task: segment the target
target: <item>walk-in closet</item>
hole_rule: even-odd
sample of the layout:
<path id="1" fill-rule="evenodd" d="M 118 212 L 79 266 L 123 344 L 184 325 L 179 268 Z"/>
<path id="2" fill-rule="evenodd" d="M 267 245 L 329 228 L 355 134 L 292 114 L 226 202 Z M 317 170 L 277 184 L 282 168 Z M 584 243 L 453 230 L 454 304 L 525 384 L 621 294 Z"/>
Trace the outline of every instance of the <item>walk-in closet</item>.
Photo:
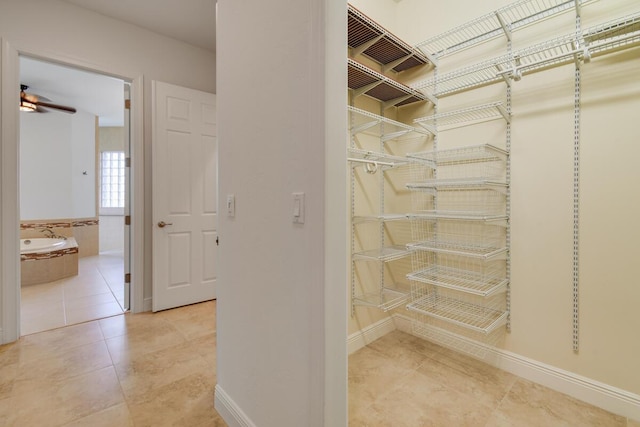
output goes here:
<path id="1" fill-rule="evenodd" d="M 629 0 L 555 0 L 483 1 L 353 0 L 348 7 L 348 134 L 346 152 L 349 193 L 349 425 L 520 425 L 523 412 L 534 425 L 574 422 L 578 425 L 630 425 L 640 418 L 640 373 L 635 368 L 640 352 L 637 311 L 640 289 L 634 269 L 638 228 L 632 225 L 640 213 L 638 192 L 640 147 L 634 123 L 640 119 L 640 2 Z"/>

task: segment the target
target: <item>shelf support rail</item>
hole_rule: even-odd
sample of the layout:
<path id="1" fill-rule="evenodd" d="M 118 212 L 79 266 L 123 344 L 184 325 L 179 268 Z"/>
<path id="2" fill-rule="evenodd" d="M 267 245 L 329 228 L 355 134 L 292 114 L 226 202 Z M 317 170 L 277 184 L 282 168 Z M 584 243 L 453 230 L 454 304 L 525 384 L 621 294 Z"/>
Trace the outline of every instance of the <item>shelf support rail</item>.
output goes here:
<path id="1" fill-rule="evenodd" d="M 574 99 L 574 153 L 573 176 L 573 282 L 572 286 L 573 306 L 572 328 L 573 330 L 573 349 L 574 353 L 579 353 L 579 212 L 580 180 L 580 161 L 581 95 L 581 69 L 579 61 L 576 61 L 575 68 Z M 576 35 L 576 40 L 582 36 L 580 13 L 576 13 L 575 25 Z"/>

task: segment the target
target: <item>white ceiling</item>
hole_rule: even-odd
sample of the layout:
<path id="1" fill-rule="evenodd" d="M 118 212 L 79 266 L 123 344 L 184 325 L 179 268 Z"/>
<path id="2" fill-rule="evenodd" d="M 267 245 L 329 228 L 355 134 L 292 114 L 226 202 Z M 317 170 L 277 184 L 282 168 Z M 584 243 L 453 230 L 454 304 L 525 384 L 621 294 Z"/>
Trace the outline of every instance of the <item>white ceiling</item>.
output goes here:
<path id="1" fill-rule="evenodd" d="M 62 0 L 64 1 L 93 11 L 102 14 L 196 46 L 215 52 L 216 22 L 215 18 L 216 8 L 216 0 L 79 0 Z"/>
<path id="2" fill-rule="evenodd" d="M 88 112 L 99 117 L 100 126 L 122 126 L 124 122 L 124 82 L 121 80 L 93 73 L 70 68 L 21 56 L 20 61 L 20 83 L 30 86 L 26 92 L 48 98 L 51 103 L 73 107 L 80 111 Z"/>
<path id="3" fill-rule="evenodd" d="M 87 111 L 100 117 L 100 126 L 122 126 L 124 113 L 123 104 L 123 81 L 109 77 L 24 57 L 20 58 L 20 82 L 29 86 L 28 92 L 49 98 L 50 102 L 74 107 L 79 110 Z M 215 0 L 61 0 L 84 8 L 211 51 L 215 52 Z"/>

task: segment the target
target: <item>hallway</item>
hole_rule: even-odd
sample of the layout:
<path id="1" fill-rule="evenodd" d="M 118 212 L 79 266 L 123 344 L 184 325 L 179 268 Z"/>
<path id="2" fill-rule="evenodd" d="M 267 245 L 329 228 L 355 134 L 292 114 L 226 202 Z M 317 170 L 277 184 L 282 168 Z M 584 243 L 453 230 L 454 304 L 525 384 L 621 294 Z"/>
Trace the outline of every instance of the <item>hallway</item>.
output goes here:
<path id="1" fill-rule="evenodd" d="M 213 394 L 216 381 L 216 330 L 215 319 L 216 301 L 212 301 L 157 313 L 127 314 L 89 322 L 22 337 L 18 342 L 0 346 L 0 425 L 5 426 L 179 426 L 226 426 L 213 407 Z"/>

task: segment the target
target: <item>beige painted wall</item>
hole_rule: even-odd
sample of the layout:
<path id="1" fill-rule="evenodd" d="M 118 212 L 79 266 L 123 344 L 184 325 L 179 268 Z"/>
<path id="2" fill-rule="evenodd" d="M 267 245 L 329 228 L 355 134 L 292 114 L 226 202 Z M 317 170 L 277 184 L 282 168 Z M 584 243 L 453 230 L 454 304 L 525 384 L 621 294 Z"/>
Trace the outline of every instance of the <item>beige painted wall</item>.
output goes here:
<path id="1" fill-rule="evenodd" d="M 640 300 L 640 288 L 634 266 L 638 252 L 634 244 L 640 237 L 640 229 L 635 222 L 640 216 L 640 201 L 637 188 L 640 178 L 637 162 L 640 152 L 635 124 L 640 118 L 640 86 L 637 79 L 640 71 L 640 46 L 633 49 L 599 58 L 584 66 L 582 70 L 580 203 L 580 348 L 577 354 L 572 349 L 573 153 L 574 121 L 574 66 L 566 66 L 529 75 L 513 85 L 512 168 L 512 281 L 511 330 L 501 347 L 509 351 L 635 393 L 640 393 L 640 371 L 634 368 L 640 358 L 640 342 L 637 338 L 640 322 L 637 305 Z M 381 13 L 380 3 L 368 10 L 366 1 L 353 1 L 354 5 L 410 43 L 416 43 L 511 2 L 502 0 L 481 2 L 405 0 L 398 2 L 387 0 L 388 11 L 395 8 L 395 19 L 392 12 Z M 489 142 L 504 143 L 504 126 L 496 122 L 480 130 L 475 126 L 441 134 L 440 147 Z M 570 13 L 514 34 L 514 46 L 523 47 L 553 36 L 572 32 L 574 20 Z M 625 0 L 616 2 L 595 2 L 583 8 L 582 24 L 584 28 L 640 10 L 638 1 Z M 504 87 L 495 86 L 443 99 L 440 111 L 495 99 L 504 93 Z M 504 40 L 502 46 L 497 41 L 442 61 L 444 70 L 505 53 Z"/>

